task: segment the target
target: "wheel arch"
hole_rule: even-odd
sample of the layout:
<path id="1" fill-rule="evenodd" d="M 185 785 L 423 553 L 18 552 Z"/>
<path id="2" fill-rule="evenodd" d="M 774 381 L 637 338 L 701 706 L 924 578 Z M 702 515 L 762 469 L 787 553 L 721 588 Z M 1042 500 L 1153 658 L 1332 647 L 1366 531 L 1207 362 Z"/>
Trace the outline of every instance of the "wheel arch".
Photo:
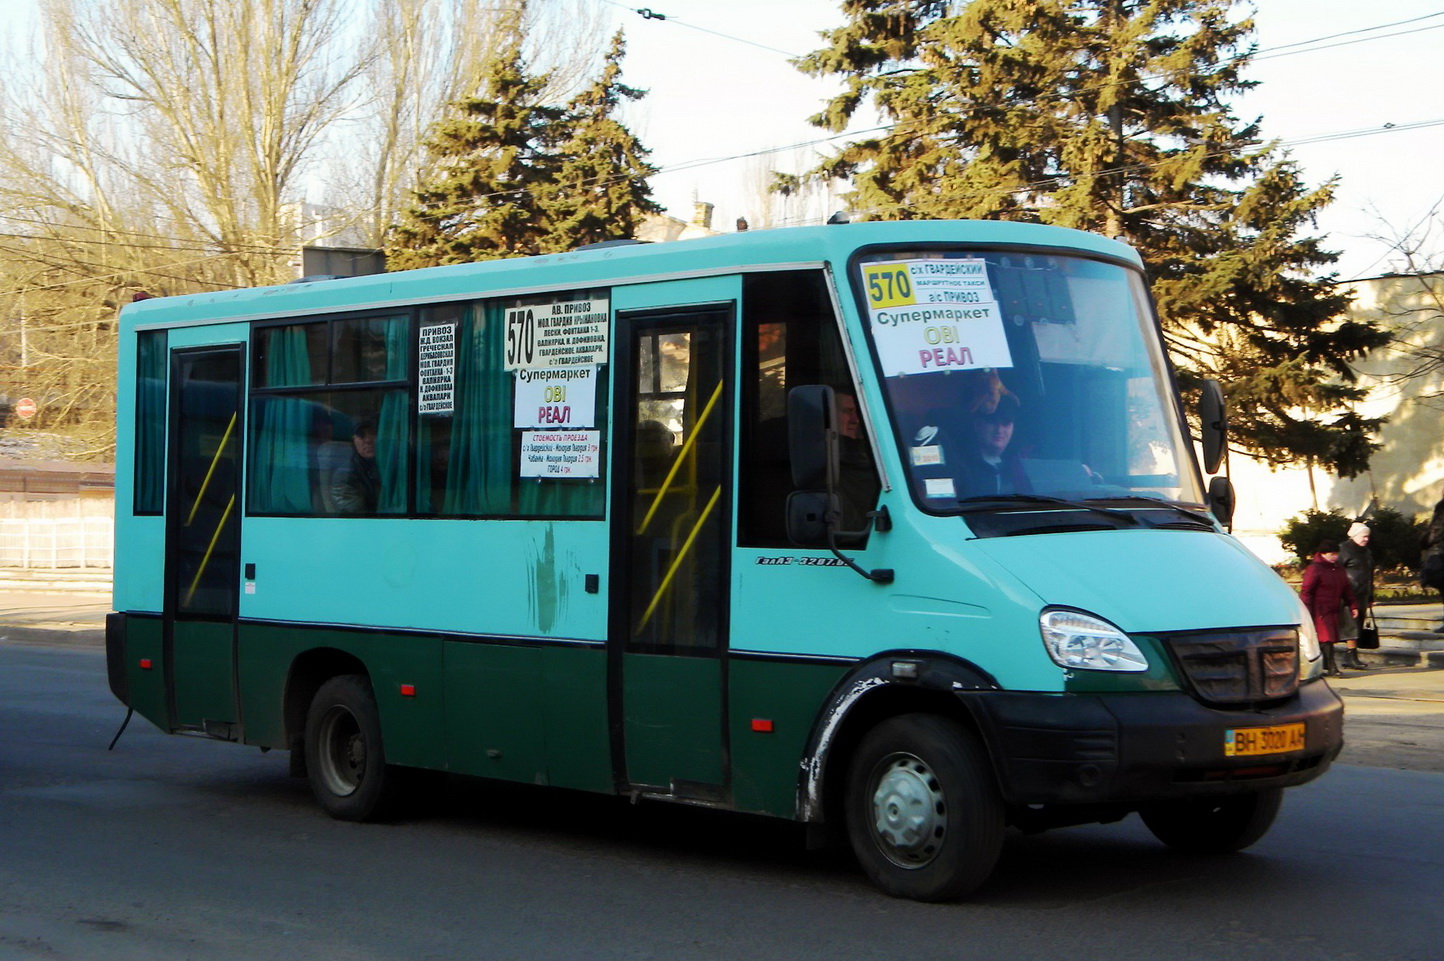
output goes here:
<path id="1" fill-rule="evenodd" d="M 357 674 L 370 679 L 370 673 L 361 659 L 350 653 L 334 648 L 315 648 L 298 654 L 291 663 L 285 685 L 283 701 L 283 721 L 285 738 L 294 755 L 304 737 L 308 709 L 318 690 L 329 678 L 346 674 Z"/>
<path id="2" fill-rule="evenodd" d="M 836 821 L 841 810 L 849 761 L 865 734 L 885 719 L 909 713 L 930 713 L 954 719 L 976 734 L 988 751 L 985 729 L 960 693 L 1002 689 L 990 674 L 968 660 L 939 652 L 900 649 L 881 653 L 861 664 L 840 681 L 819 714 L 802 760 L 798 800 L 798 819 L 807 822 Z"/>

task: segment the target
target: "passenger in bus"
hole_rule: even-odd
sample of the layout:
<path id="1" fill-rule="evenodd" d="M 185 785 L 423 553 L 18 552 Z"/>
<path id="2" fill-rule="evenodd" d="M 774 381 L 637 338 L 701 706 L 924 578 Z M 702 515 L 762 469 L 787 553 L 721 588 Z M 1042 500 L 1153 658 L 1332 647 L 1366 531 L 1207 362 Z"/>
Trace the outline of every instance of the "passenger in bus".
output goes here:
<path id="1" fill-rule="evenodd" d="M 992 406 L 981 405 L 970 413 L 967 426 L 967 449 L 962 452 L 956 472 L 958 487 L 957 495 L 961 498 L 1031 492 L 1031 488 L 1017 454 L 1009 449 L 1013 439 L 1016 414 L 1019 404 L 1016 396 L 1008 391 L 993 399 Z"/>
<path id="2" fill-rule="evenodd" d="M 354 428 L 352 440 L 353 450 L 348 464 L 336 472 L 332 487 L 333 502 L 339 512 L 351 514 L 374 513 L 378 505 L 380 486 L 380 473 L 375 459 L 376 445 L 376 433 L 374 424 L 370 420 L 362 419 Z"/>
<path id="3" fill-rule="evenodd" d="M 639 491 L 655 492 L 660 488 L 672 466 L 675 444 L 674 433 L 661 422 L 654 420 L 646 420 L 638 424 L 636 434 L 636 459 L 635 484 Z"/>
<path id="4" fill-rule="evenodd" d="M 836 390 L 835 395 L 839 441 L 839 473 L 838 484 L 842 507 L 842 530 L 849 532 L 864 531 L 868 525 L 868 514 L 875 509 L 880 487 L 880 483 L 870 447 L 864 434 L 856 397 L 849 387 Z"/>

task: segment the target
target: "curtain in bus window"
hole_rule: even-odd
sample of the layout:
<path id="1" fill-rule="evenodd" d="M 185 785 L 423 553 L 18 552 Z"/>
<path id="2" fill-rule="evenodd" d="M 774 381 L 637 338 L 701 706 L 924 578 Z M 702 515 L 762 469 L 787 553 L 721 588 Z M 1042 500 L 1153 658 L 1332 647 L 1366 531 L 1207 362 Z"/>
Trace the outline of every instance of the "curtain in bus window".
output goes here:
<path id="1" fill-rule="evenodd" d="M 463 316 L 456 369 L 455 397 L 448 471 L 442 513 L 452 515 L 508 514 L 511 508 L 512 450 L 511 438 L 513 393 L 512 377 L 503 367 L 501 307 L 472 305 Z"/>
<path id="2" fill-rule="evenodd" d="M 264 513 L 309 514 L 313 511 L 310 477 L 309 443 L 313 417 L 311 404 L 301 398 L 269 396 L 261 399 L 256 416 L 257 425 L 252 446 L 253 465 L 250 498 L 252 511 Z M 306 338 L 302 325 L 268 330 L 270 340 L 267 358 L 266 383 L 274 387 L 307 385 L 313 382 Z"/>
<path id="3" fill-rule="evenodd" d="M 134 513 L 160 513 L 163 508 L 165 465 L 167 335 L 165 331 L 145 331 L 138 335 L 137 389 L 136 394 L 136 450 L 134 504 Z"/>
<path id="4" fill-rule="evenodd" d="M 377 462 L 380 478 L 377 513 L 406 513 L 406 494 L 408 441 L 408 394 L 404 391 L 389 391 L 383 399 L 377 423 Z M 390 381 L 404 381 L 407 377 L 409 329 L 404 316 L 377 321 L 385 326 L 385 378 Z"/>

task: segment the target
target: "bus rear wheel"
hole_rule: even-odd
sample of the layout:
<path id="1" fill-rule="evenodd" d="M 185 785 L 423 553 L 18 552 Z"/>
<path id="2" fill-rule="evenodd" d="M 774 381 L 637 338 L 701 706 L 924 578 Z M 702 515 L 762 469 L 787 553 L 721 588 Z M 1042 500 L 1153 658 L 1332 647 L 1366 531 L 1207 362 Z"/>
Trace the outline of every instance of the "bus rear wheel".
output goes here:
<path id="1" fill-rule="evenodd" d="M 312 791 L 321 807 L 333 818 L 350 821 L 376 820 L 386 817 L 393 810 L 397 789 L 397 774 L 386 763 L 378 711 L 369 681 L 363 675 L 339 675 L 323 683 L 311 702 L 307 717 L 305 743 L 307 774 Z"/>
<path id="2" fill-rule="evenodd" d="M 903 715 L 883 722 L 863 737 L 847 776 L 846 820 L 852 848 L 865 873 L 887 894 L 923 901 L 943 901 L 959 898 L 973 891 L 990 875 L 1000 855 L 1004 828 L 1004 810 L 985 754 L 976 737 L 957 722 L 939 715 Z"/>
<path id="3" fill-rule="evenodd" d="M 1273 824 L 1281 805 L 1282 788 L 1227 797 L 1167 802 L 1144 807 L 1139 812 L 1144 823 L 1157 839 L 1170 847 L 1185 853 L 1207 855 L 1227 854 L 1245 849 L 1261 839 Z"/>

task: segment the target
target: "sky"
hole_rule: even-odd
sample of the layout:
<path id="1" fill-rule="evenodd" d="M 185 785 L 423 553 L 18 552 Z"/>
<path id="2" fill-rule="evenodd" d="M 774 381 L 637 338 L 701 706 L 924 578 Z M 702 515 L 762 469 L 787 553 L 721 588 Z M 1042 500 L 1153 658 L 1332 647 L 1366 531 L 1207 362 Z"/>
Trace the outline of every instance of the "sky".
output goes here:
<path id="1" fill-rule="evenodd" d="M 1424 230 L 1423 253 L 1444 270 L 1444 48 L 1444 0 L 1260 0 L 1236 5 L 1237 16 L 1253 14 L 1259 55 L 1245 76 L 1260 84 L 1235 105 L 1239 118 L 1261 118 L 1264 137 L 1281 141 L 1312 187 L 1338 177 L 1334 203 L 1320 216 L 1318 232 L 1341 257 L 1335 269 L 1342 280 L 1407 269 L 1399 240 Z M 628 37 L 623 82 L 649 91 L 629 117 L 662 171 L 653 181 L 655 197 L 675 216 L 689 221 L 696 200 L 715 204 L 713 227 L 731 230 L 738 216 L 764 227 L 756 185 L 768 169 L 800 169 L 829 147 L 825 131 L 806 124 L 835 88 L 833 81 L 810 79 L 787 62 L 820 46 L 819 31 L 842 24 L 838 0 L 647 0 L 666 20 L 639 16 L 636 5 L 598 0 Z M 788 216 L 825 216 L 827 211 L 800 210 Z"/>

